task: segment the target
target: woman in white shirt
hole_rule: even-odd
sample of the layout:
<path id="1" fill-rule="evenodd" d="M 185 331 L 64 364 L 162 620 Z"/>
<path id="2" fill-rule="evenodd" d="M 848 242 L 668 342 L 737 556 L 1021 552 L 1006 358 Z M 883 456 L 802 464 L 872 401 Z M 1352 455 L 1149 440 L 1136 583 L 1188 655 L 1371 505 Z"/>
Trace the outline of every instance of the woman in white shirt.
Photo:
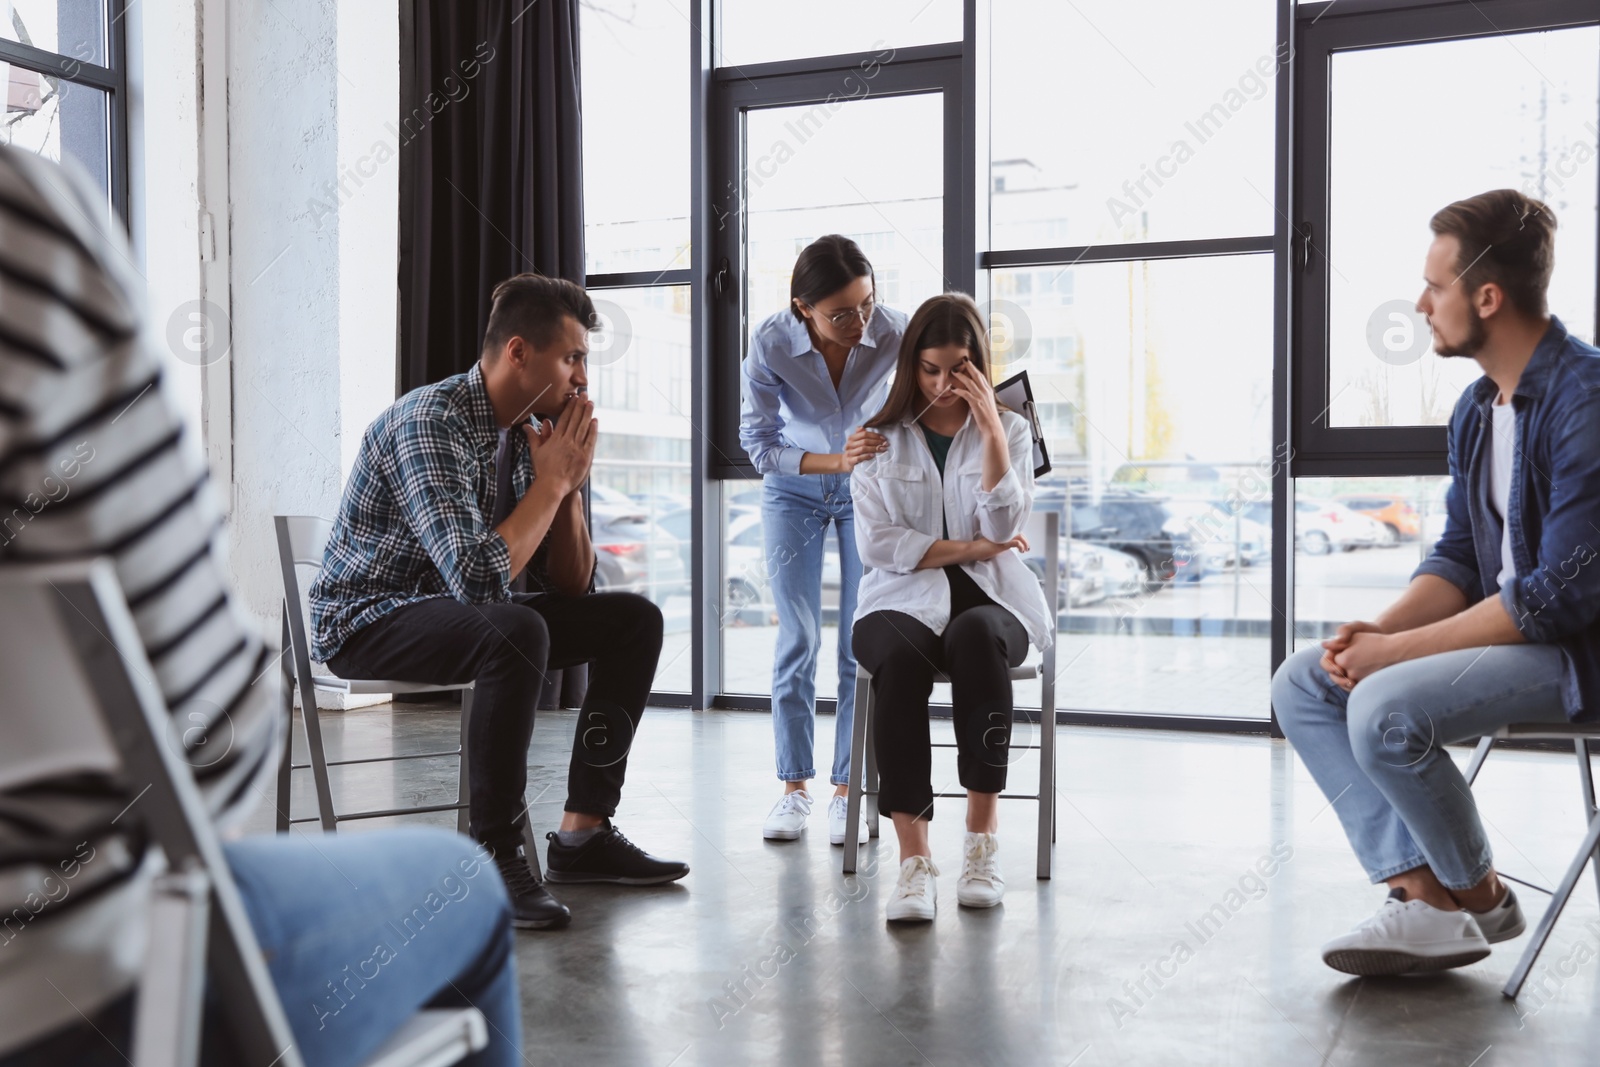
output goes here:
<path id="1" fill-rule="evenodd" d="M 885 435 L 887 450 L 852 471 L 857 546 L 867 571 L 860 586 L 852 641 L 858 662 L 873 675 L 875 744 L 880 770 L 879 810 L 892 816 L 899 842 L 901 871 L 886 912 L 890 921 L 931 920 L 935 912 L 937 874 L 927 841 L 933 803 L 928 703 L 936 670 L 951 678 L 959 779 L 968 794 L 967 830 L 957 896 L 959 904 L 984 908 L 998 904 L 1005 890 L 997 859 L 997 800 L 1005 785 L 1013 708 L 1009 669 L 1022 663 L 1030 643 L 1043 650 L 1054 639 L 1054 624 L 1037 580 L 1020 557 L 1033 496 L 1031 438 L 1025 419 L 999 406 L 988 374 L 990 345 L 980 312 L 969 297 L 951 292 L 928 300 L 914 314 L 903 337 L 893 386 L 883 410 L 866 424 Z"/>

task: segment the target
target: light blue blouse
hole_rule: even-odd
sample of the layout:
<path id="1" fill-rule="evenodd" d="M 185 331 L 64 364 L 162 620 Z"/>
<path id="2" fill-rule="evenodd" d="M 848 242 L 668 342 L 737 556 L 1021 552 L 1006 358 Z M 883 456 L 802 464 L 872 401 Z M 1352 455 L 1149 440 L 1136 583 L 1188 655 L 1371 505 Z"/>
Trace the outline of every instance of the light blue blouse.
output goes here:
<path id="1" fill-rule="evenodd" d="M 823 356 L 814 348 L 805 324 L 786 309 L 769 317 L 758 326 L 743 364 L 743 379 L 740 442 L 759 473 L 797 474 L 804 453 L 842 453 L 849 434 L 878 412 L 885 401 L 908 319 L 904 313 L 879 304 L 860 343 L 849 353 L 838 390 L 834 387 Z"/>

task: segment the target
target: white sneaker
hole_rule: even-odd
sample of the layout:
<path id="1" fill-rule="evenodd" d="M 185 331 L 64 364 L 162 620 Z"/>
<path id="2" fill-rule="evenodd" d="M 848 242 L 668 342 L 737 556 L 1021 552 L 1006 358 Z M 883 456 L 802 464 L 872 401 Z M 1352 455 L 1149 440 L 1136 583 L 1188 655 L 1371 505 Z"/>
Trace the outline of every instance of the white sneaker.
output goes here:
<path id="1" fill-rule="evenodd" d="M 1483 912 L 1467 911 L 1474 919 L 1485 938 L 1492 945 L 1518 937 L 1525 931 L 1526 923 L 1514 892 L 1507 885 L 1505 894 L 1500 903 Z"/>
<path id="2" fill-rule="evenodd" d="M 848 805 L 847 798 L 836 794 L 831 799 L 828 810 L 830 844 L 842 846 L 845 842 L 847 825 Z M 865 798 L 863 798 L 859 815 L 858 845 L 867 843 L 869 832 L 865 816 Z"/>
<path id="3" fill-rule="evenodd" d="M 1404 899 L 1401 890 L 1394 890 L 1379 911 L 1346 934 L 1327 943 L 1323 948 L 1323 961 L 1333 968 L 1352 975 L 1373 976 L 1429 972 L 1461 967 L 1482 960 L 1490 954 L 1490 946 L 1470 912 L 1441 910 L 1422 901 Z"/>
<path id="4" fill-rule="evenodd" d="M 962 872 L 957 883 L 957 897 L 959 905 L 976 908 L 990 908 L 1000 903 L 1004 893 L 1005 883 L 997 861 L 998 841 L 995 834 L 966 832 L 963 849 L 964 856 Z"/>
<path id="5" fill-rule="evenodd" d="M 931 921 L 936 915 L 936 878 L 939 873 L 928 856 L 912 856 L 901 863 L 898 879 L 886 909 L 887 921 Z"/>
<path id="6" fill-rule="evenodd" d="M 773 807 L 763 826 L 763 838 L 770 840 L 795 840 L 800 838 L 812 807 L 812 798 L 804 789 L 785 793 Z"/>

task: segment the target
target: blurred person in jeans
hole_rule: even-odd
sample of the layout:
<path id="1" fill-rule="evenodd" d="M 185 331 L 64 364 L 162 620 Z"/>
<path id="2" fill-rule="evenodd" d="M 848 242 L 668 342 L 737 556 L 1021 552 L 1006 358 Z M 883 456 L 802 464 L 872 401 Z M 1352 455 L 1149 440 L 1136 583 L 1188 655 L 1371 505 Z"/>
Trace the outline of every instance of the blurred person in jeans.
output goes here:
<path id="1" fill-rule="evenodd" d="M 148 340 L 142 288 L 122 233 L 108 226 L 106 200 L 83 178 L 28 154 L 0 145 L 0 520 L 0 564 L 44 563 L 108 557 L 123 589 L 154 677 L 184 741 L 199 789 L 219 829 L 229 835 L 265 791 L 282 748 L 274 658 L 231 586 L 224 551 L 226 529 L 194 441 L 187 441 Z M 422 1007 L 473 1006 L 488 1020 L 489 1045 L 463 1062 L 479 1067 L 506 1067 L 521 1062 L 519 1004 L 508 896 L 486 855 L 461 836 L 435 829 L 409 828 L 359 834 L 266 836 L 224 841 L 223 851 L 307 1067 L 358 1065 Z M 100 772 L 27 778 L 29 755 L 15 739 L 0 748 L 0 776 L 16 783 L 0 800 L 0 1061 L 5 1067 L 126 1064 L 140 941 L 153 866 L 139 817 L 138 788 Z M 218 1005 L 208 1004 L 201 1059 L 208 1065 L 240 1063 Z M 396 931 L 419 907 L 426 918 Z"/>

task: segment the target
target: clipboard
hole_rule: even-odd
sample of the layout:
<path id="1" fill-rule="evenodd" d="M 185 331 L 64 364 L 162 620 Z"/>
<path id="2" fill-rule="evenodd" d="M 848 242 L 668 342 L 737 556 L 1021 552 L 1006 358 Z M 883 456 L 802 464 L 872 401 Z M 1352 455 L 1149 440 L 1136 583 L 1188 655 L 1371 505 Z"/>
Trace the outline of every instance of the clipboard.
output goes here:
<path id="1" fill-rule="evenodd" d="M 1021 415 L 1028 421 L 1033 444 L 1034 478 L 1038 478 L 1049 472 L 1052 468 L 1028 377 L 1028 372 L 1024 370 L 994 387 L 996 394 L 1002 404 Z"/>

